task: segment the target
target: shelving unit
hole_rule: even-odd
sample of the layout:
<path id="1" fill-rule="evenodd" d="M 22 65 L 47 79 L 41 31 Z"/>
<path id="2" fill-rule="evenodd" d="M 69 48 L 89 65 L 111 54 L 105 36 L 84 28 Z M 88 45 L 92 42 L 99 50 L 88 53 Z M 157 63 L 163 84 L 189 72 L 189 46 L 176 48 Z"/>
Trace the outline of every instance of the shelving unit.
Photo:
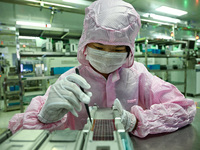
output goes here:
<path id="1" fill-rule="evenodd" d="M 0 57 L 0 99 L 4 98 L 3 97 L 3 86 L 4 78 L 6 75 L 9 65 L 10 65 L 8 60 L 3 58 L 4 57 Z"/>
<path id="2" fill-rule="evenodd" d="M 18 72 L 15 74 L 10 74 L 10 71 L 9 73 L 7 68 L 6 72 L 4 68 L 4 75 L 2 78 L 2 82 L 1 86 L 3 87 L 3 93 L 4 107 L 4 111 L 8 111 L 15 110 L 19 109 L 21 113 L 22 111 L 23 113 L 24 106 L 23 108 L 22 96 L 22 92 L 21 88 L 23 88 L 22 82 L 20 82 L 18 74 Z M 3 43 L 3 47 L 8 47 L 6 46 L 12 47 L 16 47 L 17 50 L 19 46 L 16 42 L 13 41 L 18 34 L 17 32 L 16 34 L 16 27 L 14 26 L 1 25 L 1 32 L 3 36 L 9 36 L 7 37 L 6 37 L 4 42 Z M 13 90 L 13 87 L 17 89 Z M 9 64 L 8 66 L 10 66 Z"/>
<path id="3" fill-rule="evenodd" d="M 3 83 L 4 99 L 4 111 L 8 111 L 13 110 L 21 109 L 22 106 L 23 108 L 23 104 L 21 99 L 19 82 L 18 76 L 13 76 L 5 78 L 5 79 Z M 17 90 L 15 89 L 17 86 Z M 12 91 L 11 89 L 12 86 Z"/>
<path id="4" fill-rule="evenodd" d="M 160 39 L 153 39 L 143 38 L 141 39 L 136 40 L 135 44 L 145 44 L 145 53 L 137 55 L 136 53 L 135 58 L 145 58 L 145 65 L 150 72 L 156 73 L 161 72 L 165 72 L 166 74 L 166 81 L 171 83 L 175 85 L 183 85 L 184 87 L 184 92 L 183 92 L 186 97 L 187 77 L 187 55 L 179 55 L 161 54 L 156 54 L 148 53 L 148 44 L 163 45 L 168 45 L 183 44 L 187 44 L 187 42 L 183 41 L 170 40 Z M 166 60 L 166 67 L 169 63 L 169 59 L 172 58 L 182 58 L 184 59 L 183 64 L 183 68 L 171 69 L 169 69 L 155 70 L 152 69 L 152 70 L 148 68 L 148 58 L 165 58 Z M 183 82 L 178 82 L 170 81 L 169 78 L 169 72 L 173 72 L 175 71 L 183 71 L 184 73 L 184 78 Z"/>
<path id="5" fill-rule="evenodd" d="M 46 91 L 48 86 L 49 86 L 51 81 L 55 81 L 59 76 L 60 75 L 53 75 L 51 76 L 47 75 L 43 75 L 41 76 L 36 76 L 22 77 L 23 83 L 24 83 L 23 94 L 23 102 L 26 103 L 30 103 L 30 102 L 32 98 L 40 95 L 44 95 Z M 40 57 L 50 57 L 48 58 L 55 57 L 65 57 L 67 60 L 67 57 L 76 57 L 76 55 L 71 55 L 70 53 L 58 52 L 36 52 L 32 51 L 28 52 L 20 51 L 19 55 L 20 57 L 20 61 L 24 58 L 28 58 L 33 57 L 31 58 Z M 32 82 L 36 83 L 37 81 L 37 84 L 31 85 Z"/>
<path id="6" fill-rule="evenodd" d="M 51 27 L 52 28 L 40 27 L 41 28 L 35 27 L 25 26 L 21 26 L 17 25 L 15 29 L 16 50 L 17 58 L 17 67 L 19 79 L 19 81 L 22 87 L 22 81 L 24 84 L 21 93 L 23 93 L 23 100 L 25 96 L 30 96 L 26 99 L 31 99 L 31 97 L 33 97 L 44 94 L 46 90 L 45 85 L 47 83 L 49 84 L 50 79 L 56 78 L 56 76 L 49 77 L 49 76 L 37 76 L 36 77 L 34 73 L 25 74 L 30 77 L 24 77 L 20 69 L 22 58 L 28 58 L 28 59 L 32 57 L 33 59 L 37 57 L 42 57 L 40 58 L 49 57 L 76 57 L 76 55 L 69 52 L 58 52 L 42 51 L 43 49 L 44 48 L 36 43 L 35 44 L 25 40 L 21 43 L 20 44 L 19 35 L 28 36 L 40 37 L 53 39 L 54 41 L 58 41 L 60 40 L 65 41 L 66 39 L 65 38 L 67 34 L 68 36 L 69 31 L 68 29 Z M 33 82 L 37 82 L 40 84 L 34 84 L 31 86 L 28 84 L 33 81 Z M 27 31 L 32 34 L 27 35 Z M 20 111 L 23 112 L 23 110 Z"/>
<path id="7" fill-rule="evenodd" d="M 24 83 L 24 87 L 23 89 L 24 93 L 23 96 L 34 96 L 41 95 L 45 94 L 45 93 L 47 89 L 44 85 L 46 84 L 45 82 L 50 79 L 58 78 L 58 76 L 39 76 L 37 77 L 23 77 L 22 79 Z M 36 81 L 41 83 L 40 85 L 36 86 L 30 86 L 28 87 L 26 86 L 27 82 L 31 82 L 29 81 Z"/>

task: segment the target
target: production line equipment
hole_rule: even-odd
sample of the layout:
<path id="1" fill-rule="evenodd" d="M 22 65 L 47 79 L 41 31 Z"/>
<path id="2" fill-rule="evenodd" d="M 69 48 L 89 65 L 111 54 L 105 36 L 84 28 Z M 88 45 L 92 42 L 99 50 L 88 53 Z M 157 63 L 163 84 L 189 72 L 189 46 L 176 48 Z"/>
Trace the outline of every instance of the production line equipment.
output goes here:
<path id="1" fill-rule="evenodd" d="M 68 129 L 64 130 L 57 130 L 50 133 L 46 130 L 21 130 L 16 133 L 10 137 L 0 145 L 0 149 L 5 150 L 9 149 L 22 150 L 31 150 L 35 149 L 44 150 L 133 150 L 133 145 L 131 140 L 127 132 L 126 133 L 123 126 L 121 123 L 121 119 L 118 110 L 113 107 L 111 108 L 98 108 L 98 106 L 93 106 L 90 110 L 92 119 L 92 123 L 88 120 L 83 129 L 84 130 L 72 130 Z"/>

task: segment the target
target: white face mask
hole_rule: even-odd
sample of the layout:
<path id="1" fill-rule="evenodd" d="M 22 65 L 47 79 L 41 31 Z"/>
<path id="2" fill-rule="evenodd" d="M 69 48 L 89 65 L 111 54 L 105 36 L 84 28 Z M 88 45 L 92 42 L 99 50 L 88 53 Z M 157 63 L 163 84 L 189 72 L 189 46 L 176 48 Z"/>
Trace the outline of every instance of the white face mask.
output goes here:
<path id="1" fill-rule="evenodd" d="M 95 49 L 91 48 L 92 47 L 88 47 L 86 48 L 87 54 L 86 58 L 94 68 L 98 71 L 102 73 L 106 73 L 107 74 L 112 72 L 116 70 L 122 66 L 126 61 L 127 56 L 127 52 L 122 53 L 112 52 L 108 52 Z"/>

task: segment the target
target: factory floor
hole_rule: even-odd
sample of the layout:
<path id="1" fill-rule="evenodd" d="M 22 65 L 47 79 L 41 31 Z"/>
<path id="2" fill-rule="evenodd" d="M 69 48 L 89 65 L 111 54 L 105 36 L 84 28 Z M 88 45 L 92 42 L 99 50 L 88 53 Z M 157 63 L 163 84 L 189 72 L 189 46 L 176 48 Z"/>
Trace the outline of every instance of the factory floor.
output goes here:
<path id="1" fill-rule="evenodd" d="M 13 116 L 17 113 L 20 113 L 20 110 L 6 112 L 2 111 L 2 110 L 0 106 L 0 130 L 3 129 L 7 128 L 8 127 L 8 123 L 9 121 L 12 117 Z M 189 99 L 193 99 L 195 102 L 199 102 L 200 104 L 200 96 L 195 96 L 197 97 L 186 97 Z M 0 100 L 1 106 L 3 104 L 3 100 Z M 27 110 L 25 109 L 29 106 L 27 105 L 24 106 L 25 110 Z"/>

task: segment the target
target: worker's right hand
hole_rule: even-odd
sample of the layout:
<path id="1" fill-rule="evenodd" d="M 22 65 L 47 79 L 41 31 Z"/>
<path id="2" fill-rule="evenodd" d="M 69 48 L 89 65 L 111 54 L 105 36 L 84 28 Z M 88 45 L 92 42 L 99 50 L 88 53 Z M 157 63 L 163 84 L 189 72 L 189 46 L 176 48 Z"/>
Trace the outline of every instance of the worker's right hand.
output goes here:
<path id="1" fill-rule="evenodd" d="M 52 85 L 50 90 L 49 95 L 45 103 L 38 116 L 38 118 L 41 122 L 46 123 L 50 123 L 55 122 L 61 119 L 64 115 L 70 111 L 74 116 L 78 117 L 78 113 L 74 110 L 81 111 L 82 108 L 80 102 L 86 103 L 87 105 L 90 101 L 90 96 L 91 98 L 92 94 L 91 92 L 84 92 L 79 88 L 81 87 L 84 89 L 90 89 L 90 86 L 84 78 L 74 73 L 68 76 Z"/>

